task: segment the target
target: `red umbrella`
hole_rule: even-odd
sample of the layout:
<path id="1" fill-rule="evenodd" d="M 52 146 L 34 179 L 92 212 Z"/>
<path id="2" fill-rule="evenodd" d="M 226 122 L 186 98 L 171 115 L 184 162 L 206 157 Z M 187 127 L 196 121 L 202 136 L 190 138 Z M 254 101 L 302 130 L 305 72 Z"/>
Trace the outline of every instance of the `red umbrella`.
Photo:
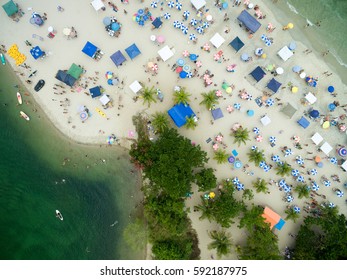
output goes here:
<path id="1" fill-rule="evenodd" d="M 178 73 L 182 72 L 183 68 L 180 66 L 176 68 L 176 73 Z"/>

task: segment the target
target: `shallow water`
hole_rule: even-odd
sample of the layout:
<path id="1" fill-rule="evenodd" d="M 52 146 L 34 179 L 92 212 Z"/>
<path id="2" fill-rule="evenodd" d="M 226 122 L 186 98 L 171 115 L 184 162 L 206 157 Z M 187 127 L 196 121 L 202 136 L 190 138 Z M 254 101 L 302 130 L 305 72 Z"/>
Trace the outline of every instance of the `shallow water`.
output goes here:
<path id="1" fill-rule="evenodd" d="M 102 146 L 88 146 L 74 143 L 64 137 L 46 120 L 43 112 L 38 108 L 37 113 L 33 111 L 35 104 L 31 97 L 23 95 L 24 101 L 31 103 L 17 106 L 16 94 L 18 81 L 8 67 L 0 67 L 0 120 L 1 135 L 0 140 L 0 221 L 1 232 L 0 245 L 0 259 L 140 259 L 144 255 L 132 252 L 122 239 L 122 232 L 134 215 L 134 207 L 140 200 L 139 177 L 131 173 L 132 168 L 127 152 L 119 148 Z M 25 111 L 31 118 L 30 123 L 19 117 L 19 110 Z M 60 209 L 64 217 L 64 222 L 55 217 L 55 209 Z"/>

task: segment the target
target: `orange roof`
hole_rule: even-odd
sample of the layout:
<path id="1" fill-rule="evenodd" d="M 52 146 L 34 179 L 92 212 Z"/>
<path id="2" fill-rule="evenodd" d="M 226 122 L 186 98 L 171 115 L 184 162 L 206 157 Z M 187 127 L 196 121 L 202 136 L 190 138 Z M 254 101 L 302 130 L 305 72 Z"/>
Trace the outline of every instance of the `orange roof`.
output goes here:
<path id="1" fill-rule="evenodd" d="M 279 222 L 281 218 L 278 214 L 268 207 L 265 207 L 262 216 L 263 217 L 265 218 L 265 222 L 268 223 L 270 223 L 270 227 L 271 229 Z"/>

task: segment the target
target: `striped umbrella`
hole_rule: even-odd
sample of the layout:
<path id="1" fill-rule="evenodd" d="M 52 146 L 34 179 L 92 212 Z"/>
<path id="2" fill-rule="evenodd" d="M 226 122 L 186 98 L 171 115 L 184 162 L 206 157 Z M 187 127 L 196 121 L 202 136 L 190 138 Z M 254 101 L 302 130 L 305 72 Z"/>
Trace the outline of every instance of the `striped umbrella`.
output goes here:
<path id="1" fill-rule="evenodd" d="M 260 169 L 261 168 L 264 168 L 266 166 L 266 162 L 265 161 L 261 161 L 259 164 Z"/>
<path id="2" fill-rule="evenodd" d="M 326 187 L 330 187 L 331 186 L 331 182 L 328 180 L 324 180 L 324 184 Z"/>
<path id="3" fill-rule="evenodd" d="M 198 26 L 196 29 L 196 31 L 200 34 L 201 34 L 205 31 L 204 30 L 202 26 Z"/>
<path id="4" fill-rule="evenodd" d="M 266 172 L 269 172 L 271 168 L 269 167 L 271 166 L 268 165 L 264 166 L 263 170 Z"/>
<path id="5" fill-rule="evenodd" d="M 182 24 L 180 23 L 182 22 L 180 22 L 177 20 L 173 22 L 173 26 L 176 28 L 180 28 Z"/>
<path id="6" fill-rule="evenodd" d="M 181 29 L 182 33 L 186 35 L 188 32 L 188 27 L 187 27 L 183 25 L 182 24 Z"/>
<path id="7" fill-rule="evenodd" d="M 257 150 L 257 146 L 254 145 L 250 148 L 253 150 Z"/>
<path id="8" fill-rule="evenodd" d="M 294 138 L 293 139 L 295 143 L 299 143 L 300 141 L 300 137 L 296 135 L 292 137 Z"/>
<path id="9" fill-rule="evenodd" d="M 304 163 L 304 159 L 300 156 L 299 155 L 296 159 L 296 161 L 299 165 L 303 165 Z"/>
<path id="10" fill-rule="evenodd" d="M 184 16 L 187 20 L 188 16 L 189 18 L 190 12 L 186 10 L 186 11 L 183 12 L 183 18 Z"/>
<path id="11" fill-rule="evenodd" d="M 255 134 L 259 134 L 260 132 L 259 128 L 258 127 L 254 127 L 253 130 L 253 131 Z"/>
<path id="12" fill-rule="evenodd" d="M 314 191 L 318 191 L 320 187 L 319 186 L 316 182 L 313 182 L 312 185 L 312 190 Z"/>
<path id="13" fill-rule="evenodd" d="M 300 175 L 299 171 L 296 169 L 292 169 L 291 174 L 293 175 L 291 176 L 298 177 Z"/>
<path id="14" fill-rule="evenodd" d="M 287 185 L 286 184 L 283 188 L 283 190 L 286 194 L 287 193 L 291 192 L 291 187 Z"/>
<path id="15" fill-rule="evenodd" d="M 193 77 L 193 73 L 189 71 L 188 73 L 187 71 L 187 78 L 192 78 Z"/>
<path id="16" fill-rule="evenodd" d="M 287 202 L 289 202 L 289 203 L 293 201 L 294 199 L 294 197 L 290 195 L 287 195 L 286 198 Z"/>
<path id="17" fill-rule="evenodd" d="M 297 181 L 300 182 L 304 182 L 305 180 L 303 176 L 301 175 L 297 177 Z"/>
<path id="18" fill-rule="evenodd" d="M 196 64 L 196 66 L 200 68 L 202 66 L 202 62 L 201 61 L 197 61 Z"/>
<path id="19" fill-rule="evenodd" d="M 344 196 L 344 192 L 340 190 L 338 190 L 337 189 L 336 194 L 338 197 L 343 197 Z"/>
<path id="20" fill-rule="evenodd" d="M 180 11 L 182 8 L 182 4 L 180 2 L 176 2 L 176 9 Z"/>
<path id="21" fill-rule="evenodd" d="M 280 157 L 278 155 L 274 155 L 270 158 L 275 162 L 279 162 L 280 161 Z"/>
<path id="22" fill-rule="evenodd" d="M 197 25 L 198 21 L 196 19 L 192 18 L 190 22 L 191 25 L 193 26 Z"/>
<path id="23" fill-rule="evenodd" d="M 313 175 L 317 175 L 318 171 L 315 169 L 311 169 L 310 174 Z"/>
<path id="24" fill-rule="evenodd" d="M 275 102 L 274 99 L 270 98 L 266 100 L 266 105 L 270 106 L 274 105 Z"/>
<path id="25" fill-rule="evenodd" d="M 294 206 L 293 209 L 295 213 L 300 213 L 300 207 L 296 206 Z"/>
<path id="26" fill-rule="evenodd" d="M 152 1 L 150 5 L 152 8 L 157 8 L 157 2 L 156 1 Z"/>
<path id="27" fill-rule="evenodd" d="M 279 187 L 280 187 L 284 188 L 282 187 L 286 186 L 286 183 L 284 179 L 282 179 L 277 183 L 279 183 Z"/>
<path id="28" fill-rule="evenodd" d="M 293 154 L 292 150 L 290 149 L 286 149 L 285 152 L 285 157 L 286 157 Z"/>
<path id="29" fill-rule="evenodd" d="M 276 142 L 276 137 L 274 136 L 270 136 L 269 138 L 269 142 L 273 144 Z"/>
<path id="30" fill-rule="evenodd" d="M 329 208 L 334 208 L 337 206 L 333 203 L 331 201 L 328 205 Z"/>
<path id="31" fill-rule="evenodd" d="M 240 110 L 241 106 L 241 104 L 239 103 L 235 103 L 234 106 L 235 109 Z"/>
<path id="32" fill-rule="evenodd" d="M 182 54 L 184 57 L 188 57 L 189 55 L 189 51 L 188 50 L 184 50 L 182 53 Z"/>
<path id="33" fill-rule="evenodd" d="M 189 40 L 195 40 L 196 39 L 196 35 L 192 33 L 192 34 L 189 35 Z"/>
<path id="34" fill-rule="evenodd" d="M 168 6 L 169 8 L 173 8 L 175 5 L 174 1 L 170 1 L 169 3 L 168 1 Z"/>
<path id="35" fill-rule="evenodd" d="M 204 22 L 203 24 L 203 28 L 208 28 L 209 27 L 209 23 L 208 22 Z"/>
<path id="36" fill-rule="evenodd" d="M 245 188 L 244 189 L 244 184 L 238 183 L 236 186 L 238 191 L 244 190 Z"/>
<path id="37" fill-rule="evenodd" d="M 232 181 L 234 184 L 238 184 L 240 182 L 238 178 L 239 177 L 234 177 Z"/>
<path id="38" fill-rule="evenodd" d="M 335 166 L 338 162 L 338 161 L 336 157 L 331 157 L 330 159 L 330 163 L 334 164 Z"/>
<path id="39" fill-rule="evenodd" d="M 164 18 L 167 20 L 171 18 L 171 14 L 167 12 L 164 14 Z"/>
<path id="40" fill-rule="evenodd" d="M 259 134 L 256 138 L 257 143 L 258 142 L 262 142 L 263 141 L 263 137 L 260 135 Z"/>

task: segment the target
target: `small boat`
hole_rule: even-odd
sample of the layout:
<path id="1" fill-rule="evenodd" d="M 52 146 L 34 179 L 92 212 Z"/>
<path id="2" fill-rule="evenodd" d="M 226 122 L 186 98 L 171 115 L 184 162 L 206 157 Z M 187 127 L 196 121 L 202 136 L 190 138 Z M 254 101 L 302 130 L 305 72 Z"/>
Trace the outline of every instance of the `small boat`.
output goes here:
<path id="1" fill-rule="evenodd" d="M 21 118 L 22 116 L 25 120 L 29 121 L 30 119 L 28 115 L 22 111 L 20 111 L 20 112 Z"/>
<path id="2" fill-rule="evenodd" d="M 56 217 L 58 218 L 62 221 L 63 221 L 63 217 L 60 211 L 58 210 L 56 210 Z"/>
<path id="3" fill-rule="evenodd" d="M 18 92 L 17 91 L 17 96 L 18 102 L 21 106 L 22 103 L 22 97 L 20 93 Z"/>
<path id="4" fill-rule="evenodd" d="M 2 54 L 4 53 L 0 53 L 0 57 L 1 59 L 2 65 L 6 65 L 6 60 L 4 55 Z"/>

